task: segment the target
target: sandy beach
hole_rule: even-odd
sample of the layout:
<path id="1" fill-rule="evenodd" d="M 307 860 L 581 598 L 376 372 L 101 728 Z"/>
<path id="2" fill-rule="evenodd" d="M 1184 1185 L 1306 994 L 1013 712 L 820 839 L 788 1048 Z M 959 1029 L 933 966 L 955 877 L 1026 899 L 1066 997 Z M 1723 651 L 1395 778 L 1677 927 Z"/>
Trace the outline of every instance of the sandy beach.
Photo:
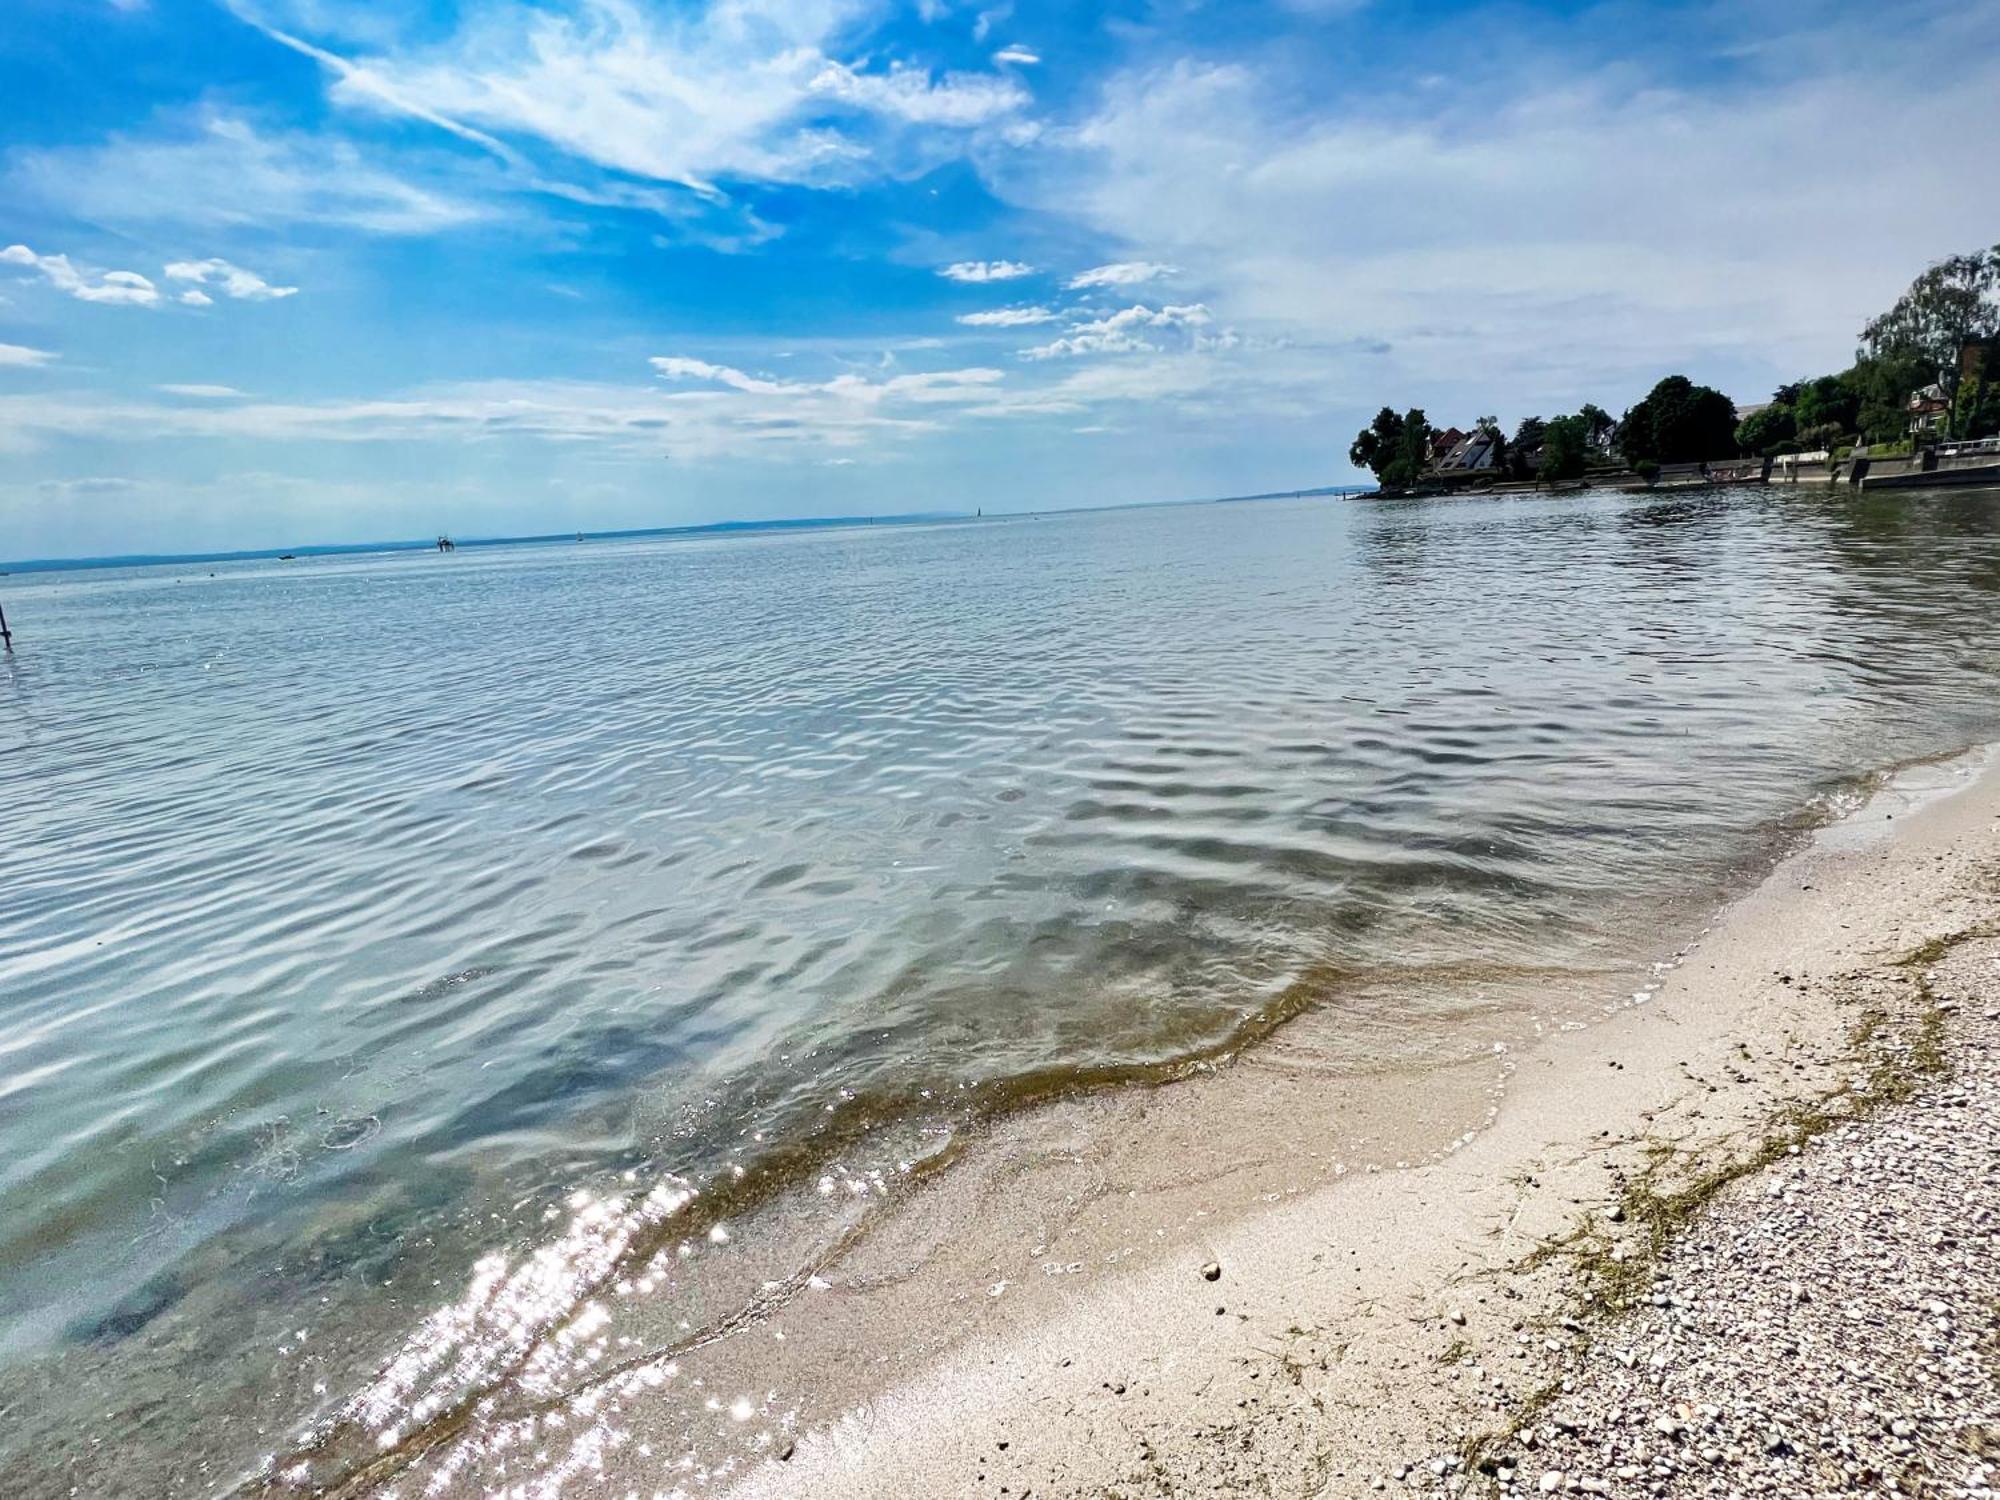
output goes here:
<path id="1" fill-rule="evenodd" d="M 1242 1137 L 1244 1102 L 1227 1079 L 1047 1112 L 992 1155 L 1007 1167 L 950 1174 L 927 1209 L 931 1252 L 908 1266 L 829 1264 L 795 1349 L 817 1413 L 842 1400 L 840 1415 L 772 1424 L 768 1458 L 728 1486 L 731 1496 L 1334 1494 L 1478 1483 L 1680 1493 L 1675 1471 L 1607 1461 L 1598 1479 L 1547 1452 L 1579 1431 L 1546 1415 L 1561 1397 L 1586 1402 L 1593 1365 L 1631 1347 L 1633 1319 L 1681 1303 L 1654 1289 L 1692 1228 L 1767 1189 L 1764 1174 L 1812 1163 L 1822 1135 L 1924 1108 L 1950 1077 L 1952 1018 L 1992 1005 L 1991 921 L 2000 830 L 2000 772 L 1986 752 L 1902 771 L 1724 912 L 1660 985 L 1599 1021 L 1553 1029 L 1500 1071 L 1470 1065 L 1434 1075 L 1424 1113 L 1439 1128 L 1407 1166 L 1369 1159 L 1370 1109 L 1392 1108 L 1401 1084 L 1351 1085 L 1328 1110 L 1311 1079 L 1289 1098 L 1271 1062 L 1229 1071 L 1256 1075 L 1266 1137 Z M 1990 1284 L 1963 1305 L 1981 1335 L 1993 1318 Z M 940 1349 L 921 1330 L 971 1320 L 971 1331 Z M 645 1405 L 631 1402 L 619 1423 L 644 1440 Z M 1906 1191 L 1894 1173 L 1867 1181 L 1875 1199 Z M 1912 1214 L 1937 1208 L 1909 1178 Z M 1216 1140 L 1229 1139 L 1238 1159 L 1218 1169 Z M 1902 1368 L 1882 1347 L 1880 1379 Z M 1488 1122 L 1460 1133 L 1468 1111 Z"/>

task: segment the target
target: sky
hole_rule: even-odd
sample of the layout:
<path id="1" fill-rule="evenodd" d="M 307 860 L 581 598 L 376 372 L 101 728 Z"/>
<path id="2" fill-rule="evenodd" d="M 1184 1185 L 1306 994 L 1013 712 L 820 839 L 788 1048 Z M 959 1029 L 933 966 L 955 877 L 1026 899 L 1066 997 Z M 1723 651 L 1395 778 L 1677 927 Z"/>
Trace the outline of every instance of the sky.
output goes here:
<path id="1" fill-rule="evenodd" d="M 1782 381 L 1845 366 L 1860 328 L 1933 259 L 2000 240 L 2000 0 L 1665 4 L 1383 0 L 365 0 L 9 0 L 0 50 L 0 557 L 72 556 L 942 510 L 1025 510 L 1262 492 L 1352 481 L 1346 446 L 1379 405 L 1423 406 L 1437 425 L 1627 405 L 1672 371 L 1757 401 Z"/>

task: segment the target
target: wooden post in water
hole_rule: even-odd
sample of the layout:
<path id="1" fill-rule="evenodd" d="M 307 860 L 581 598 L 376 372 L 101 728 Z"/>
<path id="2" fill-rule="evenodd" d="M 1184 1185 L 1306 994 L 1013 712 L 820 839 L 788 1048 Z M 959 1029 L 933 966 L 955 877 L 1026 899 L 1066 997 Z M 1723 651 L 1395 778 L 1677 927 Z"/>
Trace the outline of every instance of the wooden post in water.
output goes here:
<path id="1" fill-rule="evenodd" d="M 0 643 L 4 643 L 5 650 L 11 653 L 12 647 L 11 632 L 7 625 L 4 610 L 4 606 L 0 606 Z"/>

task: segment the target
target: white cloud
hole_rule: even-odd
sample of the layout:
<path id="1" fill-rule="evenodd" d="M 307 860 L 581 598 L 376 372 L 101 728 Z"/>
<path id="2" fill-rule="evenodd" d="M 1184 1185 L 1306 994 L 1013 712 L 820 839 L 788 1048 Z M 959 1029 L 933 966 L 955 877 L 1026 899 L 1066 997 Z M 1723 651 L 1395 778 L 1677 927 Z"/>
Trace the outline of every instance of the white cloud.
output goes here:
<path id="1" fill-rule="evenodd" d="M 41 255 L 20 243 L 0 249 L 0 261 L 36 271 L 54 288 L 78 300 L 100 304 L 149 306 L 158 304 L 161 299 L 158 289 L 150 279 L 135 272 L 123 271 L 89 272 L 77 269 L 64 254 Z"/>
<path id="2" fill-rule="evenodd" d="M 1025 358 L 1040 359 L 1096 354 L 1156 352 L 1160 346 L 1149 335 L 1161 332 L 1206 329 L 1214 320 L 1205 304 L 1166 305 L 1156 310 L 1139 304 L 1099 318 L 1072 324 L 1064 336 L 1048 344 L 1022 351 Z"/>
<path id="3" fill-rule="evenodd" d="M 59 357 L 53 353 L 31 347 L 7 343 L 0 343 L 0 368 L 31 368 L 45 365 Z"/>
<path id="4" fill-rule="evenodd" d="M 1131 286 L 1175 274 L 1176 268 L 1162 264 L 1140 261 L 1102 265 L 1077 274 L 1066 283 L 1067 288 L 1074 290 Z"/>
<path id="5" fill-rule="evenodd" d="M 1024 66 L 1038 65 L 1042 60 L 1039 55 L 1026 48 L 1018 46 L 1009 46 L 995 53 L 992 60 L 997 64 Z"/>
<path id="6" fill-rule="evenodd" d="M 178 437 L 283 443 L 478 442 L 512 439 L 601 444 L 610 452 L 692 459 L 796 454 L 814 458 L 939 430 L 947 414 L 992 404 L 1007 377 L 999 369 L 969 368 L 878 377 L 847 373 L 816 381 L 771 379 L 700 359 L 661 355 L 650 363 L 670 388 L 551 380 L 466 382 L 380 399 L 273 402 L 216 397 L 190 400 L 186 387 L 168 394 L 177 399 L 133 400 L 75 392 L 44 397 L 0 396 L 0 432 L 17 449 L 50 437 L 84 437 L 123 444 Z"/>
<path id="7" fill-rule="evenodd" d="M 982 311 L 959 315 L 956 321 L 966 326 L 1007 328 L 1039 325 L 1056 321 L 1059 315 L 1044 306 L 1025 306 Z"/>
<path id="8" fill-rule="evenodd" d="M 689 461 L 888 456 L 909 440 L 950 431 L 961 422 L 1079 416 L 1107 406 L 1164 405 L 1198 415 L 1222 415 L 1248 390 L 1265 409 L 1294 410 L 1301 402 L 1285 393 L 1285 376 L 1235 361 L 1182 352 L 1081 364 L 1042 384 L 1017 386 L 1003 370 L 979 367 L 896 374 L 841 373 L 825 379 L 782 379 L 690 356 L 657 356 L 649 364 L 662 383 L 648 386 L 553 380 L 474 382 L 435 386 L 381 398 L 279 402 L 250 399 L 225 387 L 178 386 L 149 401 L 84 392 L 0 396 L 0 432 L 11 447 L 32 449 L 48 438 L 82 438 L 113 445 L 144 445 L 164 438 L 269 443 L 296 450 L 307 444 L 481 444 L 507 441 L 594 445 L 605 457 Z"/>
<path id="9" fill-rule="evenodd" d="M 948 74 L 935 82 L 926 71 L 893 64 L 886 73 L 863 74 L 841 63 L 829 62 L 813 80 L 811 92 L 912 123 L 964 127 L 974 126 L 1021 108 L 1029 100 L 1026 91 L 1011 79 L 995 76 Z"/>
<path id="10" fill-rule="evenodd" d="M 198 289 L 190 289 L 179 294 L 177 300 L 184 305 L 199 307 L 204 307 L 213 305 L 213 300 L 210 296 Z"/>
<path id="11" fill-rule="evenodd" d="M 1499 393 L 1546 410 L 1589 398 L 1615 406 L 1676 367 L 1754 398 L 1780 379 L 1843 364 L 1859 328 L 1935 256 L 1994 240 L 1991 204 L 2000 194 L 2000 161 L 1986 146 L 2000 89 L 2000 9 L 1943 10 L 1886 38 L 1851 27 L 1801 49 L 1796 36 L 1765 35 L 1737 56 L 1728 79 L 1690 90 L 1530 55 L 1509 58 L 1509 74 L 1530 81 L 1501 104 L 1445 91 L 1383 111 L 1369 93 L 1300 108 L 1255 68 L 1187 62 L 1135 70 L 1109 82 L 1098 112 L 1029 153 L 991 158 L 992 181 L 1018 204 L 1078 216 L 1088 228 L 1194 268 L 1217 315 L 1259 338 L 1315 350 L 1330 397 L 1370 411 L 1385 398 L 1464 412 L 1486 409 Z M 1798 234 L 1825 209 L 1825 162 L 1836 162 L 1847 202 L 1897 201 L 1902 212 L 1855 217 L 1837 237 Z M 1334 394 L 1350 381 L 1366 387 L 1356 400 Z M 1747 33 L 1766 21 L 1733 11 Z"/>
<path id="12" fill-rule="evenodd" d="M 450 193 L 422 186 L 379 168 L 353 144 L 335 138 L 263 131 L 243 116 L 211 111 L 198 114 L 164 137 L 148 139 L 117 134 L 101 145 L 19 150 L 10 155 L 6 183 L 11 192 L 79 217 L 110 224 L 180 224 L 273 231 L 301 224 L 330 224 L 387 234 L 427 234 L 489 218 L 491 210 Z M 423 153 L 406 149 L 398 154 L 405 163 L 423 164 Z"/>
<path id="13" fill-rule="evenodd" d="M 274 38 L 319 59 L 333 75 L 330 96 L 349 107 L 409 115 L 478 142 L 511 160 L 514 152 L 500 137 L 533 137 L 598 166 L 709 192 L 720 178 L 805 182 L 880 173 L 893 167 L 881 144 L 853 140 L 825 120 L 830 105 L 877 125 L 970 128 L 1016 111 L 1028 100 L 1018 81 L 995 74 L 933 74 L 905 63 L 870 72 L 835 55 L 841 38 L 869 13 L 862 0 L 715 0 L 667 10 L 644 9 L 628 0 L 571 0 L 556 6 L 500 5 L 483 9 L 442 43 L 348 59 L 273 30 Z"/>
<path id="14" fill-rule="evenodd" d="M 170 383 L 160 385 L 155 388 L 165 393 L 193 399 L 212 400 L 226 400 L 243 398 L 245 393 L 235 388 L 224 385 L 195 383 L 189 384 Z"/>
<path id="15" fill-rule="evenodd" d="M 700 381 L 721 384 L 742 391 L 759 394 L 779 393 L 786 389 L 785 383 L 755 378 L 731 367 L 721 366 L 696 359 L 676 356 L 654 356 L 649 361 L 658 374 L 667 379 Z"/>
<path id="16" fill-rule="evenodd" d="M 655 356 L 648 361 L 664 379 L 709 383 L 751 396 L 776 397 L 793 404 L 818 405 L 830 401 L 856 407 L 892 406 L 899 403 L 926 405 L 986 399 L 989 389 L 1006 378 L 1000 370 L 978 367 L 950 371 L 897 375 L 877 382 L 849 372 L 821 382 L 780 380 L 747 374 L 736 368 L 680 356 Z"/>
<path id="17" fill-rule="evenodd" d="M 257 301 L 282 299 L 295 295 L 299 288 L 272 285 L 256 274 L 223 259 L 212 258 L 199 261 L 181 261 L 168 264 L 163 272 L 168 279 L 216 287 L 232 299 Z M 186 293 L 182 300 L 189 300 L 198 293 Z M 201 306 L 210 300 L 203 295 Z"/>
<path id="18" fill-rule="evenodd" d="M 1035 267 L 1024 263 L 1004 260 L 990 261 L 962 261 L 940 268 L 937 274 L 946 279 L 962 283 L 979 284 L 1017 279 L 1035 274 Z"/>

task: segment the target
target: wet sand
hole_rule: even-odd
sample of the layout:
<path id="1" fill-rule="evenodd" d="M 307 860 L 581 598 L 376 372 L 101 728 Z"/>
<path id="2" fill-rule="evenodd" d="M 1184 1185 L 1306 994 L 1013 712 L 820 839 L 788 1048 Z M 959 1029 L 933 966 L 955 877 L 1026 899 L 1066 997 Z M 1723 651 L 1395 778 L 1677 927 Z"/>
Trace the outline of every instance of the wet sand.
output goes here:
<path id="1" fill-rule="evenodd" d="M 847 1260 L 832 1264 L 759 1332 L 788 1345 L 780 1383 L 760 1391 L 744 1423 L 767 1457 L 686 1474 L 733 1496 L 1356 1494 L 1506 1427 L 1539 1396 L 1540 1343 L 1562 1341 L 1579 1282 L 1569 1258 L 1536 1253 L 1612 1209 L 1633 1179 L 1663 1163 L 1694 1175 L 1765 1137 L 1788 1106 L 1837 1091 L 1857 1074 L 1855 1026 L 1875 990 L 1855 977 L 1991 917 L 1991 866 L 2000 849 L 2000 770 L 1983 754 L 1901 773 L 1860 810 L 1822 831 L 1719 919 L 1660 986 L 1598 1021 L 1555 1021 L 1532 1043 L 1474 1036 L 1457 1064 L 1342 1082 L 1288 1057 L 1285 1042 L 1195 1085 L 1059 1107 L 1018 1122 Z M 593 1468 L 603 1483 L 660 1481 L 660 1455 L 697 1434 L 655 1426 L 643 1397 L 618 1402 Z M 714 1389 L 729 1387 L 727 1362 L 708 1372 Z"/>

